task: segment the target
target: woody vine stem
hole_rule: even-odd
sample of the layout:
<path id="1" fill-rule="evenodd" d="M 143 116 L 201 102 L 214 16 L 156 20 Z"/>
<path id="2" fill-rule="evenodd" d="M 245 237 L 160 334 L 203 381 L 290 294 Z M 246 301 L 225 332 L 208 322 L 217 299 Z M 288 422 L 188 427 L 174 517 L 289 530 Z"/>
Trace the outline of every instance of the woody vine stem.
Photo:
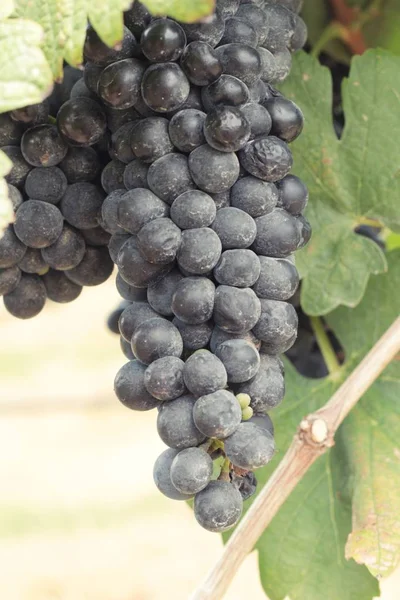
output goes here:
<path id="1" fill-rule="evenodd" d="M 231 581 L 243 561 L 284 502 L 314 462 L 334 444 L 334 434 L 346 416 L 400 350 L 400 316 L 389 328 L 336 392 L 324 407 L 304 418 L 300 424 L 292 443 L 281 462 L 257 497 L 226 545 L 220 558 L 210 571 L 206 578 L 193 594 L 190 600 L 220 600 L 228 588 Z"/>

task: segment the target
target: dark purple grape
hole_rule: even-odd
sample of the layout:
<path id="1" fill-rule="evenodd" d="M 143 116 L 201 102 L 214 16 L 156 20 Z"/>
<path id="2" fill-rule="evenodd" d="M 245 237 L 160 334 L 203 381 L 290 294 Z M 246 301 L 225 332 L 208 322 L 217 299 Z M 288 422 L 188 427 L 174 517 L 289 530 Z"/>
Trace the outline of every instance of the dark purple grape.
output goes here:
<path id="1" fill-rule="evenodd" d="M 119 109 L 126 109 L 134 106 L 140 94 L 141 81 L 145 68 L 142 62 L 136 59 L 125 59 L 111 64 L 104 69 L 99 77 L 98 88 L 98 94 L 106 105 Z"/>
<path id="2" fill-rule="evenodd" d="M 207 43 L 203 41 L 192 41 L 184 50 L 181 60 L 181 66 L 187 77 L 192 84 L 199 86 L 205 86 L 210 84 L 217 80 L 222 75 L 222 66 L 216 51 Z"/>
<path id="3" fill-rule="evenodd" d="M 115 48 L 111 48 L 102 41 L 94 29 L 91 26 L 87 31 L 84 47 L 84 55 L 86 60 L 90 61 L 99 66 L 105 66 L 120 60 L 137 56 L 139 49 L 135 37 L 127 27 L 124 27 L 124 33 L 122 41 Z"/>
<path id="4" fill-rule="evenodd" d="M 160 63 L 178 60 L 184 49 L 186 42 L 186 36 L 184 31 L 178 23 L 170 19 L 164 19 L 153 20 L 144 31 L 141 37 L 141 49 L 146 58 L 153 62 Z"/>
<path id="5" fill-rule="evenodd" d="M 231 75 L 223 74 L 214 83 L 202 88 L 201 95 L 205 110 L 209 112 L 218 105 L 237 106 L 241 106 L 247 103 L 250 98 L 249 90 L 244 82 L 237 78 Z"/>
<path id="6" fill-rule="evenodd" d="M 231 43 L 221 46 L 219 46 L 216 51 L 222 65 L 223 73 L 231 75 L 236 77 L 245 83 L 251 85 L 260 77 L 262 65 L 260 56 L 256 49 L 249 45 L 238 43 Z"/>
<path id="7" fill-rule="evenodd" d="M 100 141 L 106 131 L 107 123 L 105 113 L 98 103 L 86 97 L 78 97 L 70 100 L 62 105 L 57 115 L 57 125 L 59 130 L 71 145 L 80 146 L 90 146 Z"/>
<path id="8" fill-rule="evenodd" d="M 146 70 L 143 76 L 141 88 L 143 100 L 153 110 L 157 112 L 165 112 L 172 111 L 180 107 L 186 100 L 189 94 L 190 88 L 190 84 L 186 76 L 180 67 L 175 63 L 159 63 L 151 66 Z"/>
<path id="9" fill-rule="evenodd" d="M 95 227 L 99 225 L 99 221 L 101 214 L 101 209 L 104 198 L 104 192 L 92 183 L 81 182 L 69 185 L 60 203 L 60 209 L 66 221 L 71 225 L 79 229 L 87 229 Z"/>
<path id="10" fill-rule="evenodd" d="M 82 290 L 82 286 L 78 285 L 67 278 L 65 274 L 61 271 L 51 269 L 41 278 L 45 286 L 48 298 L 53 301 L 59 303 L 68 303 L 74 301 L 80 294 Z"/>
<path id="11" fill-rule="evenodd" d="M 250 123 L 239 108 L 227 106 L 218 106 L 206 116 L 204 127 L 204 133 L 207 143 L 215 149 L 224 152 L 235 152 L 244 146 L 250 137 Z"/>
<path id="12" fill-rule="evenodd" d="M 21 151 L 26 161 L 34 167 L 49 167 L 54 166 L 60 163 L 66 155 L 68 148 L 66 143 L 60 136 L 56 127 L 50 124 L 42 124 L 28 129 L 24 134 L 21 141 Z"/>
<path id="13" fill-rule="evenodd" d="M 196 148 L 204 144 L 206 142 L 203 131 L 204 122 L 206 117 L 205 113 L 196 109 L 184 109 L 176 113 L 172 118 L 169 125 L 169 135 L 172 143 L 182 152 L 189 153 Z"/>
<path id="14" fill-rule="evenodd" d="M 131 141 L 132 149 L 136 157 L 145 163 L 150 163 L 164 155 L 173 152 L 174 147 L 170 139 L 168 131 L 169 127 L 169 123 L 167 119 L 159 117 L 149 117 L 138 122 L 131 133 Z"/>
<path id="15" fill-rule="evenodd" d="M 10 314 L 17 318 L 24 319 L 32 318 L 40 313 L 44 306 L 46 301 L 46 289 L 40 277 L 35 274 L 23 274 L 17 286 L 9 293 L 5 295 L 3 299 L 5 307 Z"/>
<path id="16" fill-rule="evenodd" d="M 21 205 L 16 214 L 16 219 L 14 225 L 15 232 L 19 239 L 26 245 L 32 248 L 44 248 L 51 245 L 57 240 L 61 233 L 63 228 L 63 217 L 59 209 L 55 206 L 49 203 L 35 200 L 29 200 Z"/>
<path id="17" fill-rule="evenodd" d="M 196 188 L 189 171 L 188 162 L 188 158 L 182 154 L 176 153 L 170 153 L 163 156 L 152 163 L 148 171 L 147 180 L 149 188 L 162 200 L 171 205 L 176 198 L 189 190 Z"/>
<path id="18" fill-rule="evenodd" d="M 86 247 L 85 240 L 79 232 L 68 225 L 64 225 L 62 232 L 56 241 L 52 245 L 42 249 L 41 253 L 44 260 L 51 268 L 59 270 L 67 270 L 75 267 L 80 263 L 84 256 Z"/>

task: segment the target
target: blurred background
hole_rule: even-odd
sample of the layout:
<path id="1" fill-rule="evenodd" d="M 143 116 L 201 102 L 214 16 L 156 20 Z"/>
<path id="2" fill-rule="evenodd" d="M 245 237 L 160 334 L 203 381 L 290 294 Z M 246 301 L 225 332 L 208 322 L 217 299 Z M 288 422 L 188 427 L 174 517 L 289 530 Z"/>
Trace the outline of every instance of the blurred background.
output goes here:
<path id="1" fill-rule="evenodd" d="M 189 508 L 183 503 L 168 500 L 157 491 L 152 480 L 152 465 L 163 448 L 155 427 L 156 412 L 134 413 L 120 404 L 113 393 L 113 378 L 125 359 L 120 350 L 118 337 L 108 331 L 105 324 L 108 313 L 118 304 L 119 298 L 111 280 L 99 288 L 86 288 L 78 300 L 68 305 L 47 304 L 43 312 L 33 320 L 23 322 L 8 316 L 2 304 L 0 308 L 0 483 L 0 598 L 7 600 L 136 600 L 187 599 L 220 554 L 222 547 L 221 536 L 207 532 L 198 526 Z M 259 581 L 256 553 L 252 553 L 240 570 L 226 595 L 227 600 L 266 600 Z M 400 578 L 400 572 L 383 583 L 383 600 L 399 600 Z"/>

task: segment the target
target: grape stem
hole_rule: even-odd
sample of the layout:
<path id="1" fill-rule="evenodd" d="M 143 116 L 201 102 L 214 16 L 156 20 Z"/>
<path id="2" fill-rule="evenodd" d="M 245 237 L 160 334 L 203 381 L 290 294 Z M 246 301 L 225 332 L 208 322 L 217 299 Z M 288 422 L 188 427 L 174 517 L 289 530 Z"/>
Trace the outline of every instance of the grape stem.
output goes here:
<path id="1" fill-rule="evenodd" d="M 331 375 L 336 372 L 340 370 L 340 365 L 336 355 L 326 331 L 323 323 L 320 317 L 310 317 L 310 323 L 320 350 L 329 373 Z"/>
<path id="2" fill-rule="evenodd" d="M 230 538 L 220 558 L 213 567 L 204 581 L 191 596 L 190 600 L 220 600 L 223 596 L 248 553 L 253 549 L 259 538 L 290 494 L 317 458 L 334 445 L 334 437 L 336 430 L 350 411 L 400 350 L 400 316 L 389 328 L 334 394 L 324 407 L 303 419 L 286 454 Z"/>

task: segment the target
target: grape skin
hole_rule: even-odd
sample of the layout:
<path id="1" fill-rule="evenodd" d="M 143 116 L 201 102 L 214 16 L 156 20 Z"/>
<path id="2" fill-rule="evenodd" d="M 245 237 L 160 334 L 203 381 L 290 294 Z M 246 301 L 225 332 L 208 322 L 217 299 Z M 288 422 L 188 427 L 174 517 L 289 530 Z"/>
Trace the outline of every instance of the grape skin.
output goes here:
<path id="1" fill-rule="evenodd" d="M 193 407 L 196 400 L 192 395 L 187 394 L 176 399 L 162 404 L 159 410 L 157 420 L 157 427 L 158 433 L 163 442 L 171 448 L 182 449 L 197 446 L 205 440 L 205 436 L 197 429 L 193 419 Z"/>
<path id="2" fill-rule="evenodd" d="M 78 298 L 82 290 L 82 287 L 68 279 L 62 271 L 49 269 L 47 273 L 41 278 L 45 286 L 48 298 L 53 301 L 59 303 L 67 303 L 73 301 Z"/>
<path id="3" fill-rule="evenodd" d="M 173 461 L 180 451 L 172 448 L 167 448 L 156 460 L 153 471 L 153 479 L 159 491 L 167 497 L 174 500 L 189 500 L 192 496 L 179 492 L 172 483 L 170 474 L 172 463 Z M 139 3 L 136 1 L 135 6 Z"/>
<path id="4" fill-rule="evenodd" d="M 239 402 L 233 394 L 227 390 L 220 389 L 210 393 L 199 397 L 194 406 L 193 413 L 193 417 L 196 425 L 207 437 L 220 439 L 224 439 L 236 431 L 242 419 L 242 413 Z"/>
<path id="5" fill-rule="evenodd" d="M 225 439 L 224 443 L 224 447 L 227 458 L 236 466 L 248 470 L 253 470 L 265 466 L 273 458 L 275 451 L 274 439 L 269 431 L 260 427 L 254 423 L 242 422 L 233 434 Z"/>
<path id="6" fill-rule="evenodd" d="M 177 398 L 187 392 L 183 376 L 184 363 L 180 358 L 172 356 L 166 356 L 156 360 L 149 365 L 145 372 L 144 381 L 145 387 L 152 396 L 161 401 L 169 401 Z"/>
<path id="7" fill-rule="evenodd" d="M 292 166 L 293 162 L 292 155 L 286 143 L 274 136 L 266 136 L 250 141 L 239 151 L 239 158 L 241 165 L 245 168 L 248 173 L 265 181 L 274 182 L 280 180 L 288 174 Z"/>
<path id="8" fill-rule="evenodd" d="M 222 248 L 220 239 L 216 233 L 210 228 L 197 228 L 183 231 L 181 244 L 177 254 L 177 259 L 179 266 L 189 273 L 195 275 L 202 275 L 211 271 L 217 263 L 220 257 Z"/>
<path id="9" fill-rule="evenodd" d="M 153 284 L 150 284 L 147 289 L 147 300 L 150 306 L 160 315 L 169 317 L 173 316 L 172 303 L 174 294 L 180 282 L 183 278 L 183 276 L 177 269 L 173 269 L 161 279 Z"/>
<path id="10" fill-rule="evenodd" d="M 123 229 L 133 234 L 137 234 L 145 224 L 155 219 L 169 216 L 169 206 L 149 190 L 142 188 L 136 188 L 125 193 L 118 203 L 118 223 Z"/>
<path id="11" fill-rule="evenodd" d="M 232 186 L 230 199 L 232 207 L 240 209 L 244 211 L 254 218 L 262 216 L 271 212 L 277 204 L 279 197 L 278 190 L 274 183 L 264 181 L 252 176 L 247 176 L 240 179 Z"/>
<path id="12" fill-rule="evenodd" d="M 174 201 L 171 207 L 170 215 L 172 219 L 180 229 L 189 229 L 207 227 L 212 224 L 216 216 L 216 207 L 213 198 L 207 194 L 198 190 L 190 190 L 179 195 Z"/>
<path id="13" fill-rule="evenodd" d="M 173 268 L 173 263 L 165 265 L 161 264 L 154 264 L 145 260 L 138 249 L 135 237 L 131 236 L 122 246 L 118 254 L 116 263 L 120 273 L 124 280 L 131 285 L 140 288 L 147 288 L 149 284 L 154 283 L 160 279 Z"/>
<path id="14" fill-rule="evenodd" d="M 192 495 L 196 494 L 206 487 L 210 482 L 213 471 L 213 462 L 208 454 L 202 448 L 188 448 L 179 452 L 172 462 L 170 474 L 172 484 L 182 493 Z"/>
<path id="15" fill-rule="evenodd" d="M 3 297 L 4 304 L 8 312 L 16 318 L 25 319 L 31 318 L 39 314 L 44 307 L 46 300 L 46 289 L 40 277 L 35 274 L 22 274 L 19 282 L 14 289 Z"/>
<path id="16" fill-rule="evenodd" d="M 56 241 L 51 245 L 41 250 L 42 257 L 47 264 L 54 269 L 61 270 L 66 270 L 76 267 L 84 257 L 86 246 L 85 242 L 82 236 L 78 231 L 67 225 L 64 225 L 62 232 Z"/>
<path id="17" fill-rule="evenodd" d="M 255 327 L 261 315 L 261 304 L 254 291 L 249 288 L 236 288 L 231 286 L 221 285 L 216 290 L 213 316 L 215 324 L 229 333 L 246 333 Z"/>
<path id="18" fill-rule="evenodd" d="M 148 365 L 160 358 L 167 356 L 171 356 L 180 357 L 183 350 L 183 343 L 178 329 L 169 321 L 158 316 L 140 324 L 135 330 L 132 337 L 132 350 L 136 357 L 143 363 Z"/>
<path id="19" fill-rule="evenodd" d="M 265 299 L 285 301 L 292 297 L 296 290 L 299 284 L 299 275 L 295 266 L 290 260 L 263 256 L 259 256 L 260 270 L 260 274 L 258 280 L 254 283 L 253 288 L 257 295 L 261 299 Z"/>
<path id="20" fill-rule="evenodd" d="M 66 277 L 78 285 L 83 286 L 96 286 L 105 282 L 111 275 L 113 269 L 113 265 L 106 247 L 99 247 L 87 246 L 83 258 L 77 266 L 71 269 L 65 271 Z"/>
<path id="21" fill-rule="evenodd" d="M 239 162 L 235 153 L 231 152 L 221 152 L 205 144 L 193 150 L 189 156 L 189 169 L 193 179 L 197 186 L 204 191 L 210 193 L 218 193 L 229 189 L 235 182 L 239 175 Z"/>
<path id="22" fill-rule="evenodd" d="M 261 269 L 259 257 L 253 251 L 246 249 L 225 250 L 221 255 L 221 257 L 213 272 L 215 278 L 220 284 L 238 287 L 250 287 L 254 285 L 259 278 Z"/>
<path id="23" fill-rule="evenodd" d="M 63 228 L 63 218 L 59 209 L 55 206 L 49 203 L 35 200 L 30 200 L 21 205 L 16 214 L 16 219 L 14 225 L 14 230 L 19 239 L 25 244 L 32 248 L 44 248 L 51 245 L 57 240 L 61 233 Z"/>
<path id="24" fill-rule="evenodd" d="M 191 83 L 198 86 L 206 86 L 217 80 L 222 74 L 222 66 L 217 53 L 209 44 L 203 41 L 193 41 L 186 46 L 181 59 L 181 65 L 183 70 Z"/>
<path id="25" fill-rule="evenodd" d="M 271 354 L 280 354 L 288 350 L 293 344 L 297 336 L 298 319 L 297 314 L 292 304 L 275 300 L 267 300 L 261 299 L 261 316 L 253 330 L 254 334 L 263 342 L 263 350 Z"/>
<path id="26" fill-rule="evenodd" d="M 215 353 L 217 357 L 221 360 L 225 367 L 228 377 L 228 382 L 235 383 L 246 382 L 255 376 L 260 366 L 260 358 L 257 350 L 254 345 L 242 339 L 228 340 L 219 345 Z"/>
<path id="27" fill-rule="evenodd" d="M 12 292 L 17 286 L 21 278 L 21 270 L 17 266 L 13 266 L 5 269 L 0 269 L 0 296 L 5 295 Z"/>
<path id="28" fill-rule="evenodd" d="M 232 485 L 228 482 L 222 481 L 211 481 L 208 486 L 195 496 L 194 507 L 194 513 L 196 519 L 202 527 L 212 532 L 222 532 L 227 530 L 234 526 L 239 520 L 241 516 L 243 508 L 243 501 L 240 492 Z"/>
<path id="29" fill-rule="evenodd" d="M 169 135 L 172 142 L 181 152 L 189 153 L 196 148 L 204 144 L 205 140 L 203 129 L 206 114 L 201 110 L 189 108 L 180 110 L 171 118 L 169 125 Z"/>
<path id="30" fill-rule="evenodd" d="M 175 225 L 171 219 L 165 217 L 155 219 L 144 225 L 137 235 L 137 246 L 143 257 L 150 262 L 154 264 L 167 264 L 172 262 L 175 258 L 181 243 L 181 230 Z"/>
<path id="31" fill-rule="evenodd" d="M 117 374 L 114 383 L 114 390 L 119 400 L 128 408 L 133 410 L 144 411 L 150 410 L 160 405 L 160 402 L 156 399 L 146 390 L 144 382 L 144 375 L 147 367 L 137 360 L 131 360 L 123 365 Z"/>
<path id="32" fill-rule="evenodd" d="M 197 351 L 186 360 L 183 371 L 183 375 L 185 384 L 188 389 L 193 395 L 198 397 L 206 394 L 210 394 L 220 389 L 224 389 L 227 384 L 227 374 L 224 366 L 220 359 L 206 349 Z"/>
<path id="33" fill-rule="evenodd" d="M 178 196 L 187 191 L 195 188 L 195 185 L 190 174 L 187 157 L 181 154 L 175 153 L 169 153 L 153 162 L 150 167 L 147 174 L 147 179 L 148 187 L 162 200 L 171 205 Z"/>
<path id="34" fill-rule="evenodd" d="M 255 377 L 248 381 L 240 384 L 235 388 L 235 392 L 247 394 L 251 397 L 251 401 L 250 405 L 255 412 L 264 413 L 279 405 L 283 399 L 285 392 L 285 384 L 279 360 L 277 357 L 260 353 L 260 367 Z"/>
<path id="35" fill-rule="evenodd" d="M 133 335 L 138 326 L 145 321 L 159 316 L 145 301 L 133 301 L 122 313 L 119 320 L 119 330 L 124 339 L 130 343 Z"/>

